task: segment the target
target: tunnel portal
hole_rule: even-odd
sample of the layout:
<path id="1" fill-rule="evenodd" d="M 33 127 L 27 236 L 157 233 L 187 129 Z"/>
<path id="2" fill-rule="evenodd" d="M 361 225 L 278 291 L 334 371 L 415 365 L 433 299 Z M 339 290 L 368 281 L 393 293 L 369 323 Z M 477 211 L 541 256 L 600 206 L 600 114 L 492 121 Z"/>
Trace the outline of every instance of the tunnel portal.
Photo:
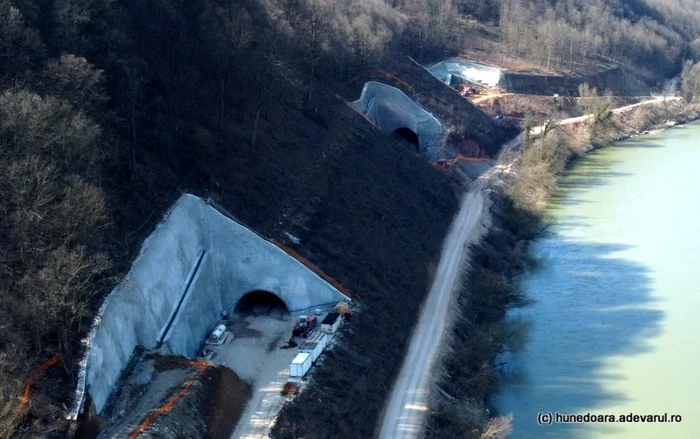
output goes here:
<path id="1" fill-rule="evenodd" d="M 419 152 L 420 146 L 419 138 L 415 132 L 408 128 L 404 127 L 400 127 L 391 133 L 391 137 L 392 137 L 410 146 L 415 152 Z"/>
<path id="2" fill-rule="evenodd" d="M 234 308 L 234 313 L 249 314 L 268 314 L 273 311 L 280 311 L 287 314 L 289 313 L 289 309 L 283 300 L 275 294 L 264 290 L 254 290 L 242 296 Z"/>

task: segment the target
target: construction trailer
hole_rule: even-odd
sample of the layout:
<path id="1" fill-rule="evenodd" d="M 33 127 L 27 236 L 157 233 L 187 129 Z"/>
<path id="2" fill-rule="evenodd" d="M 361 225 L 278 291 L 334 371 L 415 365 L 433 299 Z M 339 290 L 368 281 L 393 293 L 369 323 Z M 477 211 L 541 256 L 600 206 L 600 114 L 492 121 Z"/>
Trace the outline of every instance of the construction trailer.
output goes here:
<path id="1" fill-rule="evenodd" d="M 311 367 L 312 363 L 312 357 L 310 353 L 300 352 L 296 356 L 292 361 L 290 365 L 290 377 L 300 378 L 304 376 L 308 371 Z"/>
<path id="2" fill-rule="evenodd" d="M 327 345 L 328 339 L 328 335 L 324 332 L 320 331 L 316 331 L 311 334 L 305 342 L 299 346 L 299 351 L 303 353 L 307 353 L 311 354 L 311 360 L 313 364 L 316 361 L 323 351 Z"/>
<path id="3" fill-rule="evenodd" d="M 336 332 L 342 321 L 340 314 L 334 312 L 327 314 L 322 323 L 321 327 L 322 331 L 328 334 L 333 334 Z"/>

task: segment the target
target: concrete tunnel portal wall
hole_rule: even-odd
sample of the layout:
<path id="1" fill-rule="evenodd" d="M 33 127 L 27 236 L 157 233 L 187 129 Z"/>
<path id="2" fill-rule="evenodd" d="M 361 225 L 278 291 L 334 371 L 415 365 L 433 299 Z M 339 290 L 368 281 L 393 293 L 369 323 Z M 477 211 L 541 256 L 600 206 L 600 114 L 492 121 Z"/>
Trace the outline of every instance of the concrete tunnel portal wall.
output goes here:
<path id="1" fill-rule="evenodd" d="M 412 143 L 417 142 L 418 151 L 422 153 L 432 153 L 436 151 L 447 132 L 438 120 L 400 90 L 394 87 L 374 81 L 369 81 L 364 85 L 360 98 L 349 104 L 365 116 L 378 127 L 384 135 L 396 135 Z"/>
<path id="2" fill-rule="evenodd" d="M 185 194 L 175 204 L 142 246 L 141 252 L 125 278 L 107 297 L 100 310 L 87 340 L 87 352 L 81 365 L 75 405 L 69 417 L 74 419 L 80 413 L 87 394 L 89 394 L 97 414 L 101 413 L 112 389 L 138 345 L 149 349 L 159 347 L 166 354 L 194 357 L 205 339 L 224 311 L 234 311 L 244 297 L 256 292 L 263 292 L 275 296 L 292 312 L 350 299 L 281 249 L 223 214 L 196 196 Z"/>

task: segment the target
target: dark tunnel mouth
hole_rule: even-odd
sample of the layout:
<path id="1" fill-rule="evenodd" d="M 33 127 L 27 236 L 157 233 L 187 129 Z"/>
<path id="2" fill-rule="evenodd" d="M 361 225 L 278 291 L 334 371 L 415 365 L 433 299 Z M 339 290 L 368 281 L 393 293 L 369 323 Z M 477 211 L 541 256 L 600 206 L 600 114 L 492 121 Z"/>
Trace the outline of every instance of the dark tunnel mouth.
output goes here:
<path id="1" fill-rule="evenodd" d="M 412 145 L 415 152 L 419 152 L 420 146 L 418 137 L 416 133 L 412 130 L 408 128 L 404 127 L 400 127 L 395 130 L 391 133 L 391 137 L 392 137 L 402 142 Z"/>
<path id="2" fill-rule="evenodd" d="M 274 311 L 280 311 L 286 314 L 289 314 L 289 310 L 285 302 L 277 295 L 268 291 L 262 290 L 253 290 L 240 298 L 234 309 L 234 313 L 245 314 L 268 314 Z"/>

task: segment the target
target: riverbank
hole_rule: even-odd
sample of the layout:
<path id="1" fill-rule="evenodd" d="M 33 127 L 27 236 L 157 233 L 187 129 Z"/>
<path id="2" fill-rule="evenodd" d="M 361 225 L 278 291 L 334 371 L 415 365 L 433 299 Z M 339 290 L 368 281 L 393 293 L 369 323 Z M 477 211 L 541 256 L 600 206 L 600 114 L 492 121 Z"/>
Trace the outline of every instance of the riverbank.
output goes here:
<path id="1" fill-rule="evenodd" d="M 544 128 L 539 138 L 523 135 L 521 144 L 501 155 L 500 165 L 510 171 L 499 173 L 492 185 L 491 230 L 476 248 L 472 249 L 472 260 L 465 277 L 466 281 L 457 295 L 458 318 L 451 332 L 450 351 L 443 356 L 442 375 L 430 403 L 430 411 L 426 438 L 451 437 L 494 438 L 506 437 L 511 431 L 510 417 L 491 418 L 487 409 L 488 399 L 497 389 L 497 360 L 500 354 L 523 347 L 523 330 L 505 322 L 506 311 L 527 304 L 528 300 L 516 279 L 529 264 L 528 245 L 545 231 L 547 226 L 543 219 L 543 210 L 557 183 L 558 178 L 568 165 L 579 156 L 617 141 L 650 131 L 663 129 L 700 118 L 700 108 L 678 100 L 633 108 L 615 113 L 604 108 L 588 122 Z"/>

